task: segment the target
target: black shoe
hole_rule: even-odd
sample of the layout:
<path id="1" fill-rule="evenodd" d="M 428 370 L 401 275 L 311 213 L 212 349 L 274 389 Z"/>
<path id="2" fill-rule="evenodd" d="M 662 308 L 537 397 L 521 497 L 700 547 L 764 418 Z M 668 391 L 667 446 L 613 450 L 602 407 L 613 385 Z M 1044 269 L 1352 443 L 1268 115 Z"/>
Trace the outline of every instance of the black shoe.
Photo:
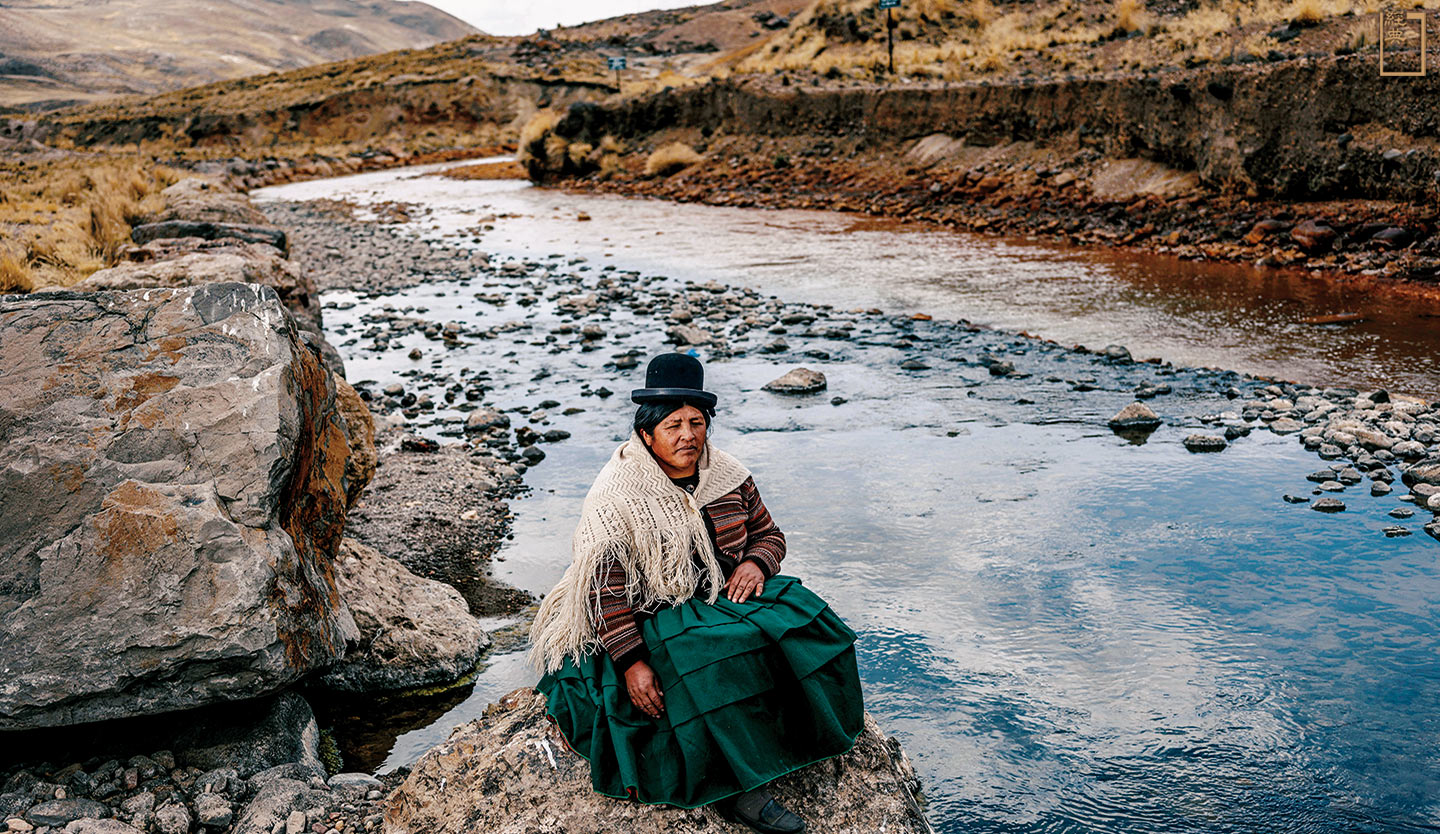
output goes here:
<path id="1" fill-rule="evenodd" d="M 737 797 L 731 796 L 714 803 L 717 811 L 726 821 L 743 823 L 752 830 L 764 834 L 803 834 L 806 830 L 804 820 L 784 807 L 771 796 L 760 809 L 757 815 L 753 817 L 741 810 L 736 801 Z"/>

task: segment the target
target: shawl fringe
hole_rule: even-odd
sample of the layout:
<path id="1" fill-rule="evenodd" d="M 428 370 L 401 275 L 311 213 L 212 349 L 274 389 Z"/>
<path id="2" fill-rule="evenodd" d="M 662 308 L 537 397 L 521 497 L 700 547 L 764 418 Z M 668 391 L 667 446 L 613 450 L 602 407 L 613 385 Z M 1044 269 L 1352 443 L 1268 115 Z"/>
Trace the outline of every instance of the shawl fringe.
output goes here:
<path id="1" fill-rule="evenodd" d="M 625 600 L 632 609 L 647 606 L 657 601 L 676 607 L 690 599 L 702 578 L 709 577 L 708 604 L 718 599 L 724 576 L 716 556 L 700 508 L 737 488 L 751 474 L 737 459 L 706 442 L 698 465 L 699 483 L 693 496 L 671 482 L 635 432 L 619 446 L 598 475 L 582 504 L 581 519 L 572 538 L 572 563 L 542 602 L 531 629 L 530 665 L 543 674 L 558 670 L 567 655 L 578 661 L 586 655 L 604 650 L 596 629 L 602 615 L 596 577 L 616 563 L 626 572 Z M 703 569 L 694 564 L 690 553 L 700 553 Z"/>

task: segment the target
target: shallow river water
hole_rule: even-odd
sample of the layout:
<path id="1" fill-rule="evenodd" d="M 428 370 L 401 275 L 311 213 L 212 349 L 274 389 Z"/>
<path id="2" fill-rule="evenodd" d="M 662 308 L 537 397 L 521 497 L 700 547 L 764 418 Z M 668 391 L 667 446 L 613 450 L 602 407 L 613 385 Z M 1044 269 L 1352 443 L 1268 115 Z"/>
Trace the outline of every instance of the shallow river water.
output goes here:
<path id="1" fill-rule="evenodd" d="M 1179 440 L 1201 427 L 1198 416 L 1231 407 L 1221 391 L 1238 377 L 1141 365 L 1120 372 L 1057 346 L 984 331 L 933 343 L 929 371 L 897 371 L 908 352 L 885 340 L 827 343 L 828 359 L 755 353 L 707 363 L 707 385 L 722 397 L 713 440 L 746 461 L 790 545 L 784 568 L 823 596 L 856 631 L 866 708 L 903 743 L 921 773 L 937 832 L 1430 831 L 1440 827 L 1440 553 L 1430 536 L 1384 537 L 1397 498 L 1346 492 L 1347 512 L 1329 516 L 1280 500 L 1322 463 L 1290 438 L 1258 430 L 1219 454 L 1189 454 Z M 746 285 L 790 300 L 957 318 L 1097 347 L 1113 342 L 1184 365 L 1211 365 L 1308 381 L 1435 395 L 1434 339 L 1419 308 L 1383 315 L 1338 292 L 1250 271 L 1121 258 L 929 230 L 865 229 L 843 214 L 724 209 L 556 193 L 509 182 L 456 182 L 398 171 L 264 189 L 257 200 L 416 201 L 431 210 L 413 224 L 416 233 L 437 238 L 499 214 L 469 245 L 570 273 Z M 644 366 L 622 372 L 604 363 L 619 349 L 663 350 L 660 322 L 617 312 L 608 319 L 605 351 L 559 350 L 542 335 L 562 320 L 548 299 L 530 307 L 479 302 L 474 294 L 549 273 L 537 268 L 512 279 L 491 272 L 379 296 L 327 292 L 326 328 L 355 380 L 412 382 L 415 372 L 487 368 L 494 378 L 487 398 L 503 410 L 551 399 L 586 410 L 544 423 L 572 432 L 531 469 L 496 576 L 540 594 L 563 572 L 581 497 L 626 428 Z M 410 763 L 501 694 L 535 680 L 518 651 L 493 653 L 469 692 L 385 731 L 385 755 L 363 764 L 379 771 Z M 369 351 L 355 333 L 386 307 L 473 326 L 526 320 L 513 339 L 474 340 L 431 359 L 434 343 L 416 335 L 384 352 Z M 1169 381 L 1176 393 L 1151 403 L 1168 421 L 1142 444 L 1105 430 L 1103 421 L 1127 402 L 1135 380 Z M 759 386 L 798 363 L 825 371 L 830 389 L 798 400 L 765 393 Z M 972 363 L 935 361 L 945 350 L 968 354 L 1009 345 L 1029 379 L 996 380 Z M 1305 315 L 1357 310 L 1376 318 L 1348 329 L 1297 325 Z M 421 423 L 419 432 L 443 437 L 446 422 Z M 404 357 L 413 345 L 428 350 L 423 364 Z M 607 399 L 585 395 L 602 384 L 619 393 Z M 1092 391 L 1059 380 L 1094 379 Z"/>

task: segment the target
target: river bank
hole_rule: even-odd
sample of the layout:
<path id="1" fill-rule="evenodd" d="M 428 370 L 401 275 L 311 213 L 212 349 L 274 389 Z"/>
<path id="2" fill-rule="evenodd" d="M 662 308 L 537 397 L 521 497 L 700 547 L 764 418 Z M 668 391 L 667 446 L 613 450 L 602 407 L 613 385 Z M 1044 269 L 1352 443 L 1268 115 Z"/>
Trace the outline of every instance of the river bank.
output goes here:
<path id="1" fill-rule="evenodd" d="M 602 103 L 574 105 L 528 132 L 521 149 L 533 179 L 569 188 L 726 205 L 826 209 L 937 223 L 951 228 L 1040 236 L 1045 239 L 1165 254 L 1187 260 L 1234 262 L 1295 269 L 1322 279 L 1388 287 L 1398 297 L 1436 298 L 1440 269 L 1432 173 L 1437 160 L 1425 137 L 1424 113 L 1433 78 L 1411 87 L 1377 76 L 1371 55 L 1336 55 L 1140 71 L 952 84 L 911 80 L 885 84 L 788 73 L 746 76 Z M 677 143 L 692 150 L 688 156 L 677 151 L 656 152 Z"/>

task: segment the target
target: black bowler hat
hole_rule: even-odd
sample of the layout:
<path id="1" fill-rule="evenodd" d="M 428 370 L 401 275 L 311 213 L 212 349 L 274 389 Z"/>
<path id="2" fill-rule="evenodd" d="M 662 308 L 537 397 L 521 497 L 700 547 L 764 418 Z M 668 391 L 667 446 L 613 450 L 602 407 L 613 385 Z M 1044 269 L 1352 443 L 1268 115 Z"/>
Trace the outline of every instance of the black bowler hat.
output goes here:
<path id="1" fill-rule="evenodd" d="M 688 354 L 672 352 L 657 355 L 648 363 L 646 373 L 646 387 L 632 390 L 633 402 L 641 403 L 662 400 L 694 400 L 704 403 L 706 407 L 713 410 L 717 400 L 716 394 L 703 390 L 704 371 L 700 360 Z"/>

